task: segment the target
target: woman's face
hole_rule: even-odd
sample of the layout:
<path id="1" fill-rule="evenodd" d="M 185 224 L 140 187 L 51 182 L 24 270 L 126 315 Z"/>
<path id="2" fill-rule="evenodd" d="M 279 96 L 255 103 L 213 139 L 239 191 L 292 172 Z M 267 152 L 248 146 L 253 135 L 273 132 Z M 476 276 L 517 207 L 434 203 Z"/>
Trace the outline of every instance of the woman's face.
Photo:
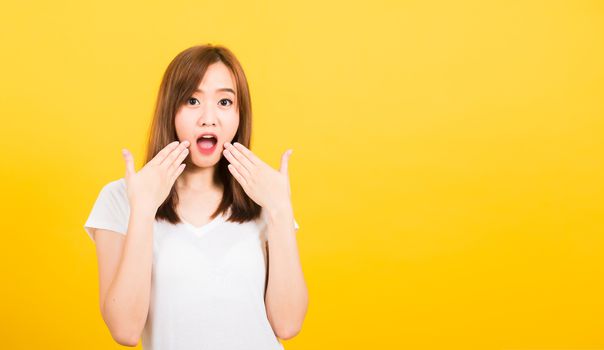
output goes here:
<path id="1" fill-rule="evenodd" d="M 224 142 L 232 142 L 239 126 L 239 110 L 237 104 L 235 79 L 228 67 L 220 61 L 209 66 L 197 90 L 178 110 L 175 117 L 175 126 L 178 140 L 182 142 L 186 140 L 190 142 L 189 150 L 190 152 L 185 161 L 188 165 L 192 163 L 198 167 L 211 167 L 216 165 L 222 156 Z M 200 137 L 207 133 L 213 134 L 217 139 L 205 139 Z"/>

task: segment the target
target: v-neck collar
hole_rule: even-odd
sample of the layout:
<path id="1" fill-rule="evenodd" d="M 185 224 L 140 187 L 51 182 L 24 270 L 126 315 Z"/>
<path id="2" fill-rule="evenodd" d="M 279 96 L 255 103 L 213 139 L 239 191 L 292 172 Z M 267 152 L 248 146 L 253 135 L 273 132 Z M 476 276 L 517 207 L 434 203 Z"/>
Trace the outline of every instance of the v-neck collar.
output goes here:
<path id="1" fill-rule="evenodd" d="M 217 215 L 214 219 L 203 225 L 198 227 L 195 226 L 181 218 L 180 219 L 182 223 L 186 228 L 194 233 L 194 234 L 199 235 L 203 234 L 207 232 L 225 220 L 222 213 Z"/>

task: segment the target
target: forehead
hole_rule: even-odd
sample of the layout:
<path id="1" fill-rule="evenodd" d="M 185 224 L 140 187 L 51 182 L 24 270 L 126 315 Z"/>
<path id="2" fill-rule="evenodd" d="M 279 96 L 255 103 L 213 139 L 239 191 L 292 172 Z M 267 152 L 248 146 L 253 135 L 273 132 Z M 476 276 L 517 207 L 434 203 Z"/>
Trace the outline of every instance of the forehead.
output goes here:
<path id="1" fill-rule="evenodd" d="M 198 88 L 204 91 L 212 91 L 218 88 L 230 88 L 236 91 L 236 84 L 234 76 L 228 67 L 224 63 L 220 62 L 217 62 L 212 64 L 208 67 L 202 80 L 198 87 Z"/>

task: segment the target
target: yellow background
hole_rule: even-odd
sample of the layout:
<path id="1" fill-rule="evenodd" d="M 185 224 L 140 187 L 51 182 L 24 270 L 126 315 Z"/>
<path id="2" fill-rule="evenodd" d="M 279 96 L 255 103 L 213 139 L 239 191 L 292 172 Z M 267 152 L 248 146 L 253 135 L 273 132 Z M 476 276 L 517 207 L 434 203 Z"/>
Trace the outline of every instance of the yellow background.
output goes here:
<path id="1" fill-rule="evenodd" d="M 254 115 L 252 151 L 276 168 L 285 149 L 294 148 L 289 167 L 295 216 L 300 225 L 298 242 L 310 294 L 309 311 L 301 334 L 283 344 L 290 349 L 604 349 L 604 3 L 600 1 L 371 1 L 365 2 L 295 1 L 204 1 L 91 1 L 4 1 L 0 15 L 2 50 L 0 61 L 2 237 L 0 248 L 1 299 L 0 349 L 118 349 L 101 318 L 98 306 L 98 285 L 95 249 L 82 227 L 102 185 L 123 176 L 125 167 L 120 151 L 123 146 L 133 151 L 138 170 L 143 156 L 145 138 L 161 76 L 174 55 L 190 46 L 204 43 L 225 44 L 240 58 L 250 82 Z"/>

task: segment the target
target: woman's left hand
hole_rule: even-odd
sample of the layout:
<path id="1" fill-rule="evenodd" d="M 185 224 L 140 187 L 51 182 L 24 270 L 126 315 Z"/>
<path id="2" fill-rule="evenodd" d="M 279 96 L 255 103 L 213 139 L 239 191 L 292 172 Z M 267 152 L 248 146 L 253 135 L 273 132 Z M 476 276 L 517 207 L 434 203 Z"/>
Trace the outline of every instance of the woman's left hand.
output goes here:
<path id="1" fill-rule="evenodd" d="M 281 160 L 281 166 L 279 171 L 274 169 L 259 158 L 250 150 L 236 141 L 233 145 L 227 142 L 224 145 L 225 149 L 223 153 L 229 162 L 228 168 L 231 173 L 240 184 L 249 197 L 266 210 L 278 210 L 286 208 L 291 208 L 291 192 L 288 171 L 288 161 L 293 150 L 289 149 L 283 153 Z"/>

